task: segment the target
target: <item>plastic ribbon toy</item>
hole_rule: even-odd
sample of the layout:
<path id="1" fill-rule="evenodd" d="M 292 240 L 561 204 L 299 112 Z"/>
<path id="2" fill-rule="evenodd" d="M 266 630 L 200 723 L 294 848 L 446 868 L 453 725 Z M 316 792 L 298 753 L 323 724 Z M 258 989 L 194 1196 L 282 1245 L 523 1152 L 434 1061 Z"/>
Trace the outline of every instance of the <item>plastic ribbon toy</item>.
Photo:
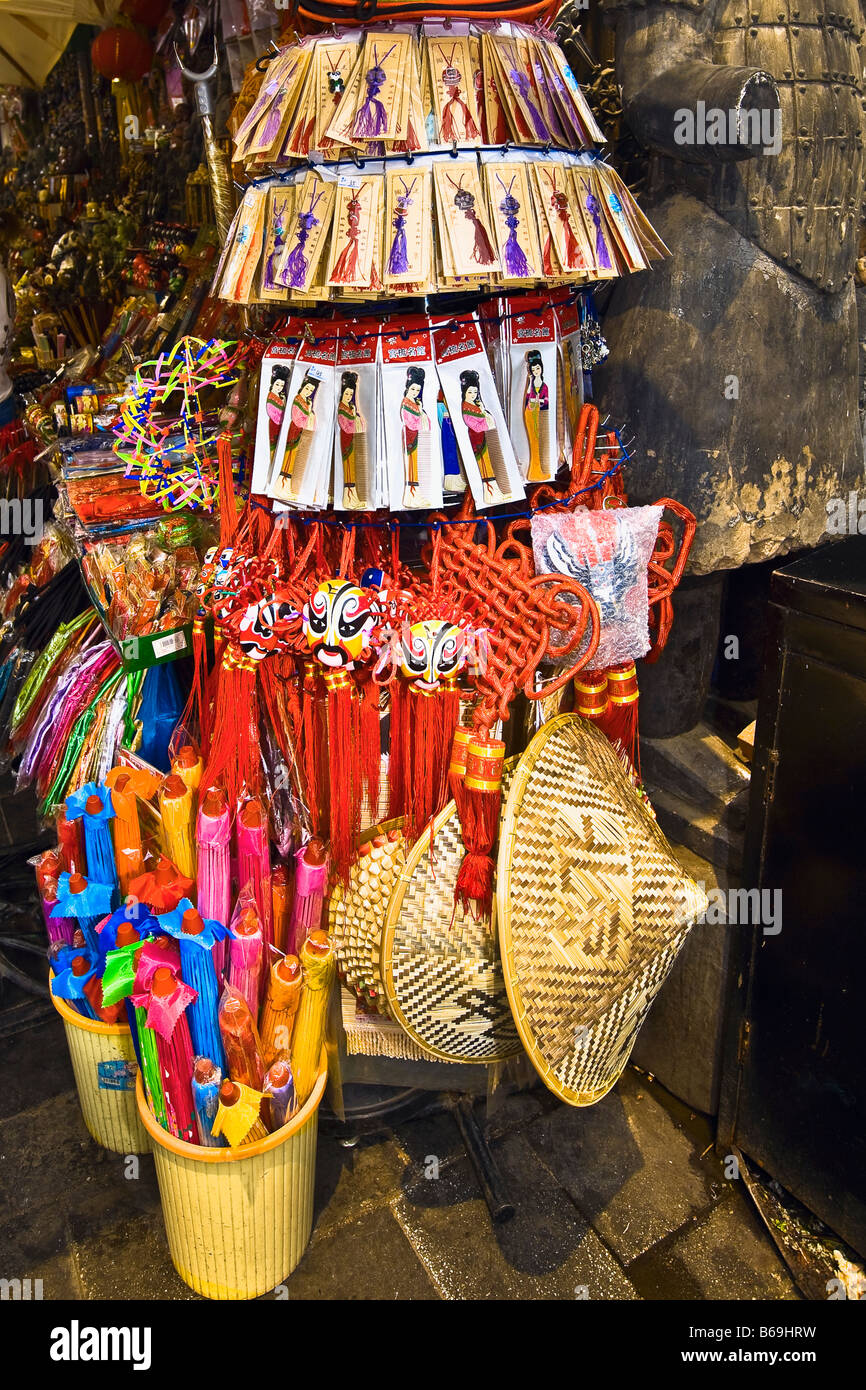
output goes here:
<path id="1" fill-rule="evenodd" d="M 239 352 L 229 352 L 235 343 L 182 337 L 167 354 L 137 367 L 130 392 L 123 402 L 119 423 L 114 427 L 117 438 L 113 451 L 125 462 L 127 476 L 139 476 L 142 496 L 159 501 L 166 510 L 190 507 L 213 511 L 220 498 L 217 441 L 225 432 L 217 413 L 205 413 L 200 394 L 204 389 L 227 389 L 239 383 Z M 178 413 L 167 417 L 164 412 L 178 392 L 181 401 Z"/>

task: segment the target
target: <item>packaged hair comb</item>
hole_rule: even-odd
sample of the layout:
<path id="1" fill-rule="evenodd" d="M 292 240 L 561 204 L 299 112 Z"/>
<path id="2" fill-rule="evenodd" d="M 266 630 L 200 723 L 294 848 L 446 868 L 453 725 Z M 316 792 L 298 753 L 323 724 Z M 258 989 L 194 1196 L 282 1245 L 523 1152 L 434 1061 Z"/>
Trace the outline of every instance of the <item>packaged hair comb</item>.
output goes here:
<path id="1" fill-rule="evenodd" d="M 428 319 L 410 317 L 392 329 L 388 324 L 383 328 L 381 343 L 381 392 L 389 475 L 389 505 L 394 511 L 437 508 L 443 504 L 443 464 L 437 404 L 439 386 Z"/>
<path id="2" fill-rule="evenodd" d="M 510 434 L 519 468 L 527 483 L 549 482 L 556 474 L 559 462 L 557 439 L 557 337 L 555 316 L 546 299 L 529 298 L 514 304 L 507 320 L 510 368 L 509 419 Z"/>
<path id="3" fill-rule="evenodd" d="M 305 508 L 323 508 L 328 503 L 333 451 L 332 447 L 335 405 L 336 330 L 333 324 L 324 324 L 322 340 L 310 342 L 305 336 L 293 365 L 292 375 L 288 385 L 287 402 L 273 454 L 273 462 L 266 493 L 277 501 Z"/>
<path id="4" fill-rule="evenodd" d="M 455 325 L 446 324 L 433 331 L 433 342 L 437 370 L 468 482 L 477 507 L 481 509 L 524 497 L 524 489 L 488 358 L 485 352 L 478 322 L 474 316 L 469 322 Z"/>
<path id="5" fill-rule="evenodd" d="M 337 510 L 372 510 L 388 504 L 388 494 L 380 486 L 378 462 L 378 435 L 377 420 L 379 404 L 378 329 L 367 324 L 367 332 L 358 320 L 340 325 L 336 365 L 336 397 L 333 476 L 334 505 Z"/>

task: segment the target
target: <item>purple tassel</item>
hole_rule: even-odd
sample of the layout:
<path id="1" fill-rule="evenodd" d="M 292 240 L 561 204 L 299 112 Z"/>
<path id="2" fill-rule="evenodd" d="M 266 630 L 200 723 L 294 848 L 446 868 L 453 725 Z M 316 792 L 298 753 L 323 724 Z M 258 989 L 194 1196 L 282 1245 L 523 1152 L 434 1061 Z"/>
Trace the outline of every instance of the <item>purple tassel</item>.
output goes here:
<path id="1" fill-rule="evenodd" d="M 394 225 L 397 229 L 392 245 L 388 262 L 388 274 L 402 274 L 408 271 L 408 258 L 406 237 L 403 222 L 395 220 Z"/>
<path id="2" fill-rule="evenodd" d="M 585 201 L 585 205 L 590 213 L 596 229 L 596 254 L 598 267 L 602 269 L 611 269 L 612 265 L 602 229 L 598 201 L 590 191 Z"/>
<path id="3" fill-rule="evenodd" d="M 280 281 L 282 285 L 297 289 L 303 288 L 308 267 L 308 263 L 305 253 L 305 246 L 311 231 L 318 223 L 313 210 L 321 194 L 312 203 L 309 211 L 298 214 L 297 245 L 287 259 Z"/>
<path id="4" fill-rule="evenodd" d="M 383 135 L 387 129 L 387 113 L 384 106 L 377 98 L 387 79 L 387 75 L 382 65 L 396 45 L 392 45 L 380 61 L 376 45 L 373 51 L 374 65 L 367 73 L 365 79 L 368 90 L 367 99 L 359 109 L 352 132 L 353 137 L 368 139 Z"/>
<path id="5" fill-rule="evenodd" d="M 530 98 L 530 83 L 528 75 L 512 67 L 509 74 L 527 105 L 537 138 L 546 142 L 552 138 L 539 111 Z"/>
<path id="6" fill-rule="evenodd" d="M 520 202 L 511 192 L 514 179 L 505 191 L 505 196 L 499 206 L 509 230 L 509 235 L 504 247 L 505 270 L 508 276 L 514 278 L 527 278 L 530 274 L 530 268 L 525 255 L 518 242 L 517 229 L 519 222 L 517 215 L 520 209 Z M 501 186 L 505 188 L 504 182 L 500 179 Z"/>

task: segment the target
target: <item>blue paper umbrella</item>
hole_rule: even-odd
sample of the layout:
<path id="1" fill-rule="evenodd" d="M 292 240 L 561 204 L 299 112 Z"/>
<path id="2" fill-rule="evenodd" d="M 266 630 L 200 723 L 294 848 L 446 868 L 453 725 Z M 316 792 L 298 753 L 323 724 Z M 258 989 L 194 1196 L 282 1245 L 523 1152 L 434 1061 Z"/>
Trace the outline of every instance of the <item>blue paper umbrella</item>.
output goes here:
<path id="1" fill-rule="evenodd" d="M 83 879 L 84 887 L 79 891 L 74 891 L 70 886 L 71 879 L 81 877 L 64 872 L 59 876 L 57 901 L 50 916 L 73 918 L 82 930 L 89 948 L 96 958 L 99 954 L 99 941 L 96 926 L 112 909 L 113 887 L 109 884 L 93 880 Z"/>
<path id="2" fill-rule="evenodd" d="M 51 983 L 51 991 L 54 996 L 68 1001 L 84 1015 L 95 1020 L 98 1016 L 87 998 L 84 988 L 87 983 L 97 975 L 97 962 L 93 952 L 85 948 L 80 948 L 71 952 L 68 965 L 55 976 Z M 72 967 L 72 961 L 81 957 L 85 958 L 90 966 L 84 974 L 74 974 Z"/>
<path id="3" fill-rule="evenodd" d="M 66 818 L 71 821 L 81 818 L 84 824 L 86 858 L 89 875 L 98 882 L 111 884 L 115 891 L 112 906 L 116 906 L 119 898 L 119 885 L 112 838 L 109 822 L 114 816 L 110 790 L 104 784 L 90 782 L 66 798 Z M 100 811 L 87 809 L 91 799 L 100 803 Z"/>
<path id="4" fill-rule="evenodd" d="M 122 925 L 129 923 L 134 927 L 142 940 L 147 936 L 160 934 L 160 927 L 157 919 L 146 905 L 134 899 L 130 899 L 114 912 L 102 925 L 97 933 L 100 953 L 103 960 L 108 952 L 117 949 L 117 934 Z"/>
<path id="5" fill-rule="evenodd" d="M 185 912 L 192 912 L 198 917 L 197 910 L 189 899 L 183 897 L 174 911 L 158 916 L 157 921 L 160 928 L 179 942 L 181 973 L 184 981 L 198 992 L 198 997 L 190 1006 L 187 1012 L 192 1042 L 196 1054 L 210 1059 L 225 1073 L 226 1064 L 218 1021 L 219 981 L 212 953 L 215 945 L 225 939 L 228 934 L 227 928 L 214 919 L 203 920 L 203 929 L 195 934 L 184 932 L 183 925 Z"/>

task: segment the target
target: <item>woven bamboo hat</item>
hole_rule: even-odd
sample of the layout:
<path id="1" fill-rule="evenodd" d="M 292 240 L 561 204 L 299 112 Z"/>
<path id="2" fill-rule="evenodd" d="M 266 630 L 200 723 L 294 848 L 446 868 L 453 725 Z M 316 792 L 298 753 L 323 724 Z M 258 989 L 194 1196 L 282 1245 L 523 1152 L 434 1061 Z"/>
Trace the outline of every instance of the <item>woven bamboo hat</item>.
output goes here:
<path id="1" fill-rule="evenodd" d="M 432 841 L 429 827 L 408 853 L 404 873 L 398 878 L 388 906 L 381 946 L 381 973 L 390 1012 L 410 1036 L 432 1056 L 450 1062 L 487 1064 L 503 1060 L 521 1051 L 521 1043 L 510 1013 L 496 939 L 495 922 L 478 921 L 454 902 L 454 889 L 464 850 L 455 806 L 452 800 L 434 820 Z M 513 761 L 502 774 L 504 787 L 515 766 Z"/>
<path id="2" fill-rule="evenodd" d="M 647 807 L 636 794 L 612 746 L 591 723 L 575 715 L 560 715 L 544 725 L 530 743 L 511 780 L 501 827 L 497 877 L 498 930 L 505 982 L 517 1030 L 538 1074 L 558 1097 L 575 1106 L 590 1105 L 606 1095 L 623 1071 L 637 1033 L 692 924 L 706 907 L 706 895 L 681 869 Z"/>
<path id="3" fill-rule="evenodd" d="M 370 828 L 359 836 L 357 857 L 352 865 L 347 885 L 335 884 L 328 903 L 328 932 L 334 944 L 339 975 L 367 1008 L 388 1016 L 389 1012 L 382 984 L 380 965 L 380 947 L 387 906 L 405 863 L 405 845 L 399 820 L 391 820 Z"/>

